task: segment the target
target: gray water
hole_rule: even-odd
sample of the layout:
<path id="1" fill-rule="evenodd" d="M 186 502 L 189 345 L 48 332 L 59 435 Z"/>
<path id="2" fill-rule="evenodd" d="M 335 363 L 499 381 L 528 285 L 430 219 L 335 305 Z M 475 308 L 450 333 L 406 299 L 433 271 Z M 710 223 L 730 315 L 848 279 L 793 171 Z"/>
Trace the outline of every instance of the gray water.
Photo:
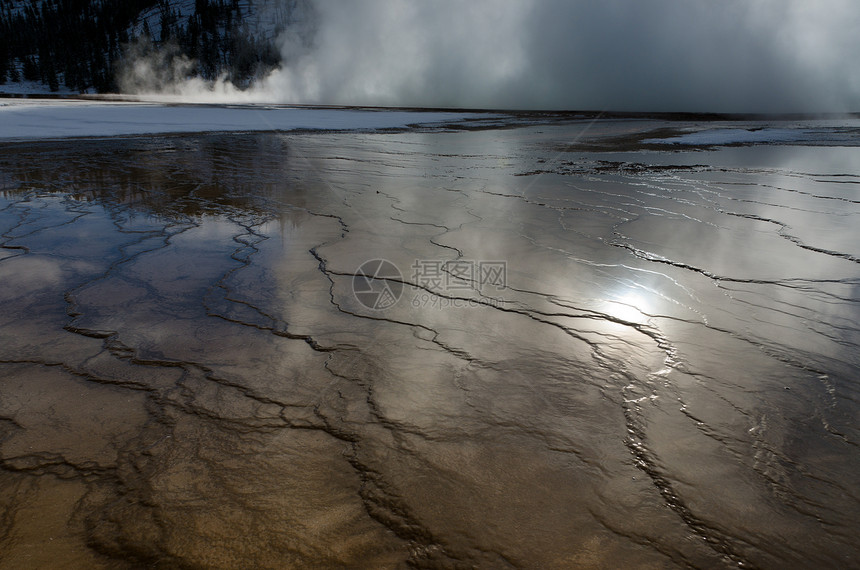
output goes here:
<path id="1" fill-rule="evenodd" d="M 171 568 L 399 567 L 480 568 L 850 567 L 860 565 L 859 404 L 860 388 L 860 152 L 842 132 L 816 143 L 702 148 L 641 145 L 642 133 L 674 127 L 656 120 L 551 123 L 475 131 L 417 130 L 394 133 L 220 134 L 3 144 L 0 159 L 0 567 Z"/>

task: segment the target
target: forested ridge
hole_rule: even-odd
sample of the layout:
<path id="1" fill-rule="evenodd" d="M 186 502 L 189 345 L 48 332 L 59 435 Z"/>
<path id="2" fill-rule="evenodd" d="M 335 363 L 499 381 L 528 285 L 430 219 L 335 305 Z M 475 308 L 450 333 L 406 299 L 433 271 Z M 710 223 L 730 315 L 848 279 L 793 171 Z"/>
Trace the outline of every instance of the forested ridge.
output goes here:
<path id="1" fill-rule="evenodd" d="M 253 6 L 234 0 L 0 0 L 0 92 L 3 84 L 22 81 L 42 82 L 49 90 L 117 92 L 117 71 L 131 55 L 155 49 L 169 48 L 170 53 L 189 57 L 194 62 L 189 73 L 209 80 L 225 73 L 231 81 L 240 86 L 277 65 L 280 58 L 271 38 L 255 37 L 242 22 Z"/>

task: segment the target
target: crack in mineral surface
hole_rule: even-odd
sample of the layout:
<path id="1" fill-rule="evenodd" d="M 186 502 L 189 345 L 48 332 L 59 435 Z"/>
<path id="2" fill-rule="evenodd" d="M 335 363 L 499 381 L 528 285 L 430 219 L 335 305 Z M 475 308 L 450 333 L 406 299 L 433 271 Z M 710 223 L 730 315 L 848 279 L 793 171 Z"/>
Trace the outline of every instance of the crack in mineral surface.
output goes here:
<path id="1" fill-rule="evenodd" d="M 485 568 L 846 566 L 860 554 L 857 415 L 860 330 L 856 165 L 842 147 L 750 147 L 638 154 L 613 142 L 612 133 L 631 128 L 622 121 L 599 126 L 587 145 L 570 144 L 581 124 L 452 132 L 228 134 L 4 144 L 0 162 L 0 334 L 0 568 L 41 567 L 61 559 L 76 567 L 478 567 Z M 398 292 L 391 304 L 370 307 L 354 288 L 369 260 L 386 260 L 400 271 L 366 280 L 378 291 Z M 505 271 L 489 281 L 480 264 L 502 263 Z"/>

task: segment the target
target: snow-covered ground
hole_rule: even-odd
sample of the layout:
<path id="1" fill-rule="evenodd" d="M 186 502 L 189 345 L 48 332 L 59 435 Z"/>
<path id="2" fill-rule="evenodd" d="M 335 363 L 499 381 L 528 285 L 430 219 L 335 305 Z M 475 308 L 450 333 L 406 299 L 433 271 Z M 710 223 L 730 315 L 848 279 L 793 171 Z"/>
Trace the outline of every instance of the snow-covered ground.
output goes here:
<path id="1" fill-rule="evenodd" d="M 70 90 L 61 82 L 59 90 L 52 93 L 47 85 L 41 82 L 25 81 L 16 82 L 6 81 L 8 82 L 0 86 L 0 94 L 25 95 L 61 95 L 78 94 Z"/>
<path id="2" fill-rule="evenodd" d="M 0 139 L 7 140 L 82 137 L 93 137 L 169 133 L 231 131 L 306 130 L 371 130 L 399 128 L 417 124 L 445 123 L 473 118 L 487 118 L 485 114 L 446 112 L 327 108 L 252 106 L 166 105 L 155 103 L 17 99 L 0 100 Z"/>

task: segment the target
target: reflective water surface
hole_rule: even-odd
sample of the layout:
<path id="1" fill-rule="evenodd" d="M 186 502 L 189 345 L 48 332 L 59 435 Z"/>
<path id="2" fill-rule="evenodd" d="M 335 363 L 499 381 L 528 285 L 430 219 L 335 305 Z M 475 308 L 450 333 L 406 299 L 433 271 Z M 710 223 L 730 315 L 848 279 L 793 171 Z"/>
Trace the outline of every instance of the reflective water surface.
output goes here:
<path id="1" fill-rule="evenodd" d="M 771 146 L 671 149 L 613 147 L 606 137 L 662 126 L 653 122 L 606 121 L 458 132 L 204 135 L 2 144 L 0 157 L 0 567 L 173 568 L 399 567 L 464 568 L 850 567 L 860 563 L 860 430 L 860 151 L 851 146 Z M 369 290 L 396 296 L 375 309 L 353 291 L 368 260 L 388 260 L 400 272 L 367 279 Z"/>

